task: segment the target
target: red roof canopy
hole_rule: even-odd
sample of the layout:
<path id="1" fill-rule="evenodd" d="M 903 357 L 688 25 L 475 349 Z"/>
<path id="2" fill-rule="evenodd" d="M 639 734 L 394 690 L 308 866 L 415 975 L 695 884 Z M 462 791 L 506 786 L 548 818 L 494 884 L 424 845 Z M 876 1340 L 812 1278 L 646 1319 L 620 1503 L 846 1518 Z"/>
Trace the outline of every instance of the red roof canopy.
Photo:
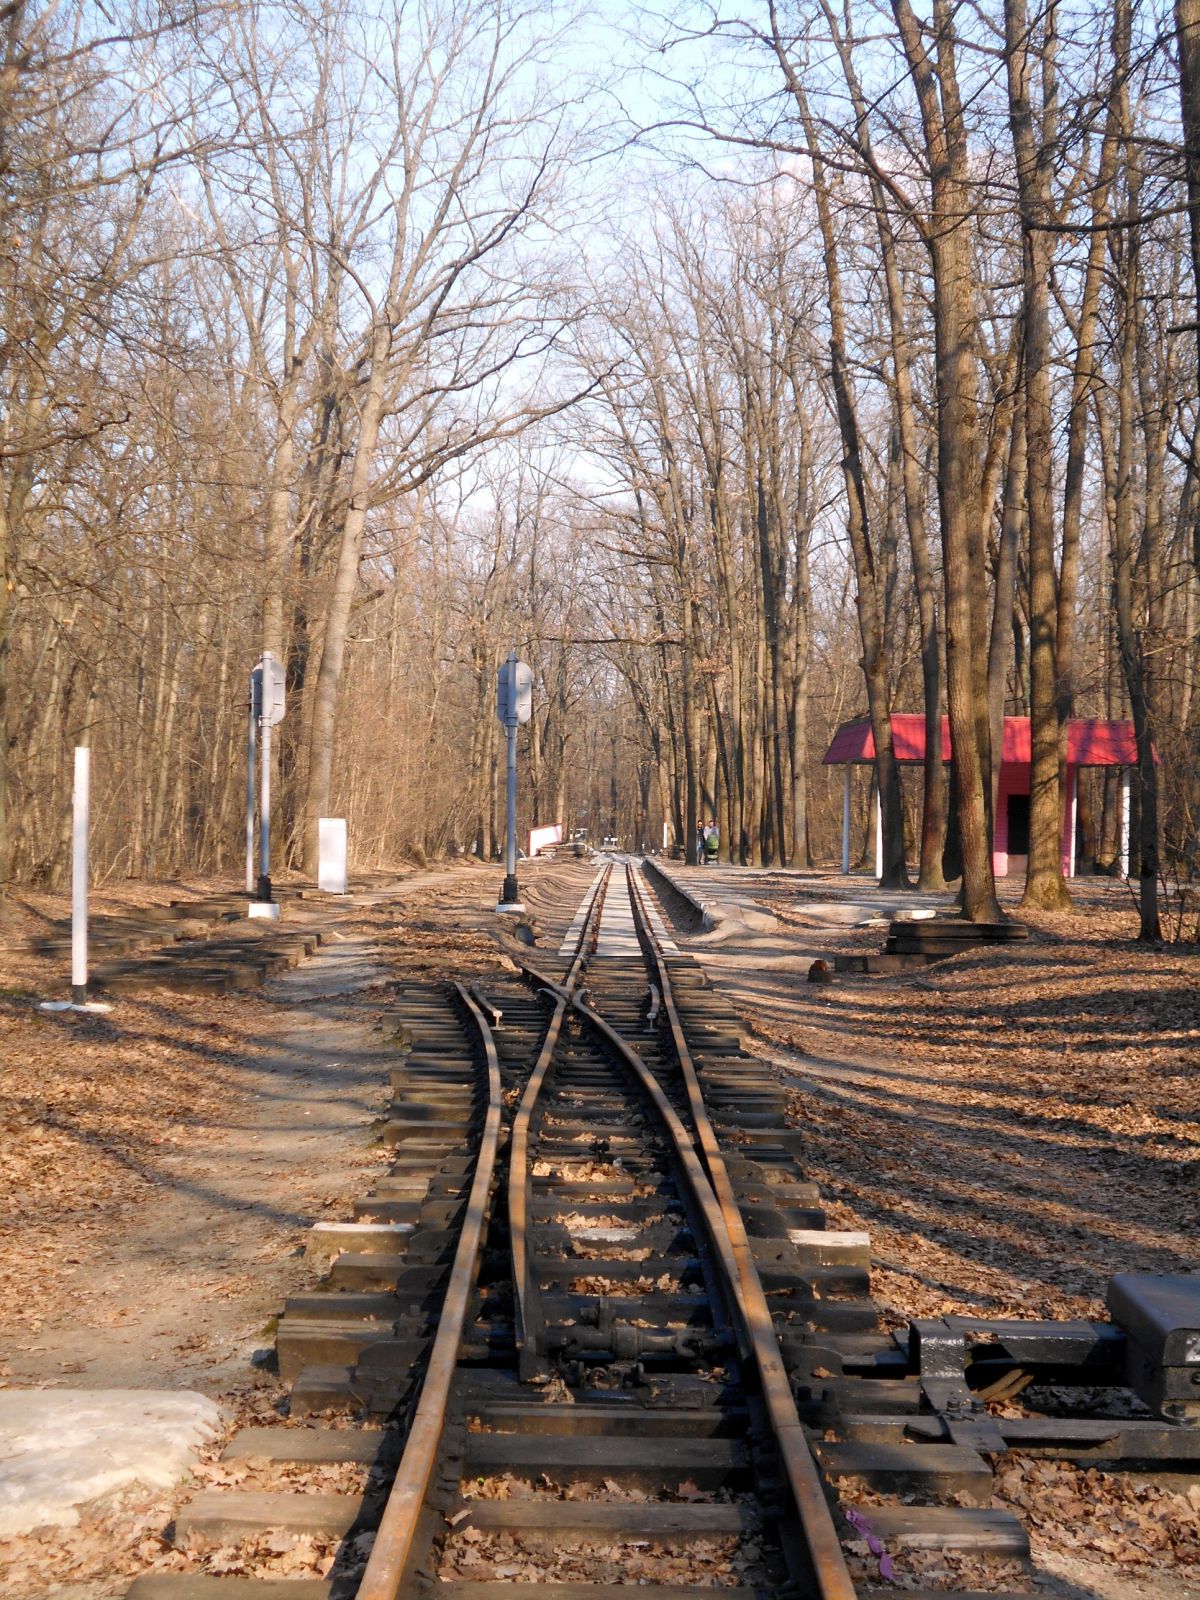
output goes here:
<path id="1" fill-rule="evenodd" d="M 1073 719 L 1068 722 L 1067 765 L 1134 767 L 1138 761 L 1133 721 L 1129 720 Z M 824 764 L 871 763 L 876 751 L 868 717 L 840 725 L 824 758 Z M 895 758 L 903 763 L 920 763 L 924 760 L 925 741 L 924 736 L 925 720 L 922 714 L 894 713 L 890 717 Z M 1030 718 L 1004 717 L 1002 753 L 1003 764 L 1029 765 L 1031 758 Z M 950 760 L 951 750 L 948 717 L 942 717 L 942 753 L 944 761 Z"/>

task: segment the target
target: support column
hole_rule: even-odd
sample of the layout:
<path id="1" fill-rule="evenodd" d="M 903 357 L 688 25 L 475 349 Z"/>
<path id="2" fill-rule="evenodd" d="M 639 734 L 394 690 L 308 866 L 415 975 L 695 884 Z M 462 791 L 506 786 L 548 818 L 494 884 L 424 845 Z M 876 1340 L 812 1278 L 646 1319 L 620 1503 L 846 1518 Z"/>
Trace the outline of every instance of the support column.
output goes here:
<path id="1" fill-rule="evenodd" d="M 1130 770 L 1126 768 L 1121 770 L 1119 796 L 1119 859 L 1121 878 L 1128 879 L 1130 864 L 1130 792 L 1131 777 Z"/>
<path id="2" fill-rule="evenodd" d="M 875 876 L 877 880 L 881 880 L 883 875 L 883 840 L 881 796 L 877 783 L 875 789 Z"/>
<path id="3" fill-rule="evenodd" d="M 843 808 L 842 813 L 842 874 L 847 875 L 850 869 L 850 844 L 852 768 L 848 761 L 844 767 Z"/>

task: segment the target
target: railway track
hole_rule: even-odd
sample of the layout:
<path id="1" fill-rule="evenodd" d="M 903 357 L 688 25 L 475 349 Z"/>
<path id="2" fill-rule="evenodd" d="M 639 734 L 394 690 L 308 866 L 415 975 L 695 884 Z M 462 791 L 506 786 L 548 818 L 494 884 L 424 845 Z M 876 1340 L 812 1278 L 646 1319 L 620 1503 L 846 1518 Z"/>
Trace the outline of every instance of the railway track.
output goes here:
<path id="1" fill-rule="evenodd" d="M 480 984 L 402 988 L 388 1017 L 402 1047 L 382 1136 L 396 1149 L 392 1169 L 347 1221 L 314 1227 L 310 1252 L 330 1266 L 321 1290 L 288 1301 L 276 1338 L 280 1371 L 292 1390 L 286 1423 L 241 1431 L 224 1453 L 241 1486 L 195 1496 L 174 1530 L 192 1570 L 138 1578 L 133 1600 L 351 1600 L 517 1600 L 533 1583 L 552 1600 L 597 1600 L 632 1583 L 656 1600 L 695 1600 L 715 1586 L 742 1599 L 845 1600 L 892 1590 L 891 1553 L 916 1548 L 941 1552 L 948 1595 L 969 1596 L 971 1572 L 985 1572 L 989 1594 L 1020 1594 L 1029 1541 L 1015 1517 L 991 1507 L 992 1456 L 1012 1447 L 1107 1460 L 1193 1460 L 1200 1431 L 1160 1416 L 1091 1428 L 1062 1417 L 1005 1431 L 985 1402 L 1043 1379 L 1101 1381 L 1117 1361 L 1127 1382 L 1133 1310 L 1122 1324 L 914 1324 L 902 1335 L 882 1331 L 868 1291 L 866 1238 L 825 1229 L 816 1188 L 803 1176 L 803 1134 L 785 1126 L 782 1092 L 766 1068 L 744 1052 L 737 1019 L 672 944 L 640 872 L 602 867 L 556 959 L 539 950 L 513 975 Z M 324 1578 L 281 1579 L 277 1560 L 298 1543 L 333 1562 Z"/>

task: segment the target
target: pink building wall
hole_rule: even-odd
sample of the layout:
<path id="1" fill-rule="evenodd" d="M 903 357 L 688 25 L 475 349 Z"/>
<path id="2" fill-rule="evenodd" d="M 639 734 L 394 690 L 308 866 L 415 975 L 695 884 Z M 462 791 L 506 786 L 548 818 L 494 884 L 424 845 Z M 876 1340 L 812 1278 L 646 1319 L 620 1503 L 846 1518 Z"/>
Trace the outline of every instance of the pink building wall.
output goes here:
<path id="1" fill-rule="evenodd" d="M 1067 726 L 1066 782 L 1063 797 L 1062 864 L 1065 875 L 1074 876 L 1073 846 L 1076 816 L 1077 776 L 1080 767 L 1116 767 L 1122 769 L 1121 871 L 1128 867 L 1128 815 L 1129 771 L 1137 765 L 1138 756 L 1134 725 L 1130 719 L 1071 719 Z M 1010 852 L 1008 803 L 1011 796 L 1030 794 L 1031 734 L 1029 717 L 1008 716 L 1004 718 L 994 840 L 994 871 L 998 877 L 1026 871 L 1027 857 Z M 823 759 L 825 764 L 846 766 L 846 783 L 843 818 L 843 859 L 848 861 L 850 804 L 849 776 L 852 765 L 867 765 L 874 760 L 874 746 L 869 720 L 862 717 L 840 724 Z M 894 712 L 890 718 L 894 753 L 899 763 L 916 765 L 924 759 L 925 720 L 921 714 Z M 942 759 L 950 760 L 949 720 L 942 716 Z"/>
<path id="2" fill-rule="evenodd" d="M 996 877 L 1005 877 L 1012 873 L 1024 874 L 1027 866 L 1027 855 L 1011 856 L 1009 850 L 1009 796 L 1029 796 L 1031 787 L 1031 768 L 1029 763 L 1003 762 L 1000 769 L 994 830 L 993 866 Z M 1065 875 L 1073 875 L 1072 848 L 1073 802 L 1078 769 L 1069 765 L 1066 769 L 1063 802 L 1064 811 L 1061 848 L 1062 869 Z"/>

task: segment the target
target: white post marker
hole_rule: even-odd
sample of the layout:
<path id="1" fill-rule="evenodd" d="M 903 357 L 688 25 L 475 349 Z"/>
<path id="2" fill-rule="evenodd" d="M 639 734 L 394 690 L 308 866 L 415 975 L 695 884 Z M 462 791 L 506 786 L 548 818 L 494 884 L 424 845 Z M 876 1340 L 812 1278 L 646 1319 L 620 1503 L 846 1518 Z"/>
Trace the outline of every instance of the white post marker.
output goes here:
<path id="1" fill-rule="evenodd" d="M 850 868 L 850 843 L 852 780 L 852 765 L 847 761 L 844 767 L 842 826 L 842 875 L 848 875 Z"/>
<path id="2" fill-rule="evenodd" d="M 111 1005 L 88 1001 L 88 901 L 90 790 L 90 748 L 76 746 L 74 754 L 74 776 L 72 810 L 72 888 L 71 1001 L 41 1002 L 41 1009 L 59 1011 L 74 1010 L 109 1012 Z"/>
<path id="3" fill-rule="evenodd" d="M 347 891 L 347 821 L 343 818 L 319 818 L 318 825 L 319 859 L 318 868 L 318 888 L 322 891 L 343 896 Z"/>
<path id="4" fill-rule="evenodd" d="M 883 874 L 883 834 L 881 797 L 877 783 L 874 790 L 875 801 L 875 878 L 881 881 Z"/>
<path id="5" fill-rule="evenodd" d="M 517 792 L 516 735 L 518 725 L 529 721 L 532 713 L 532 669 L 512 651 L 499 670 L 497 684 L 497 716 L 505 726 L 507 737 L 507 795 L 506 872 L 500 900 L 495 908 L 499 912 L 523 912 L 516 872 L 516 796 Z"/>
<path id="6" fill-rule="evenodd" d="M 86 1004 L 88 975 L 88 904 L 90 777 L 90 748 L 76 747 L 74 757 L 72 888 L 72 1004 L 79 1006 Z"/>
<path id="7" fill-rule="evenodd" d="M 1130 858 L 1131 773 L 1126 767 L 1120 773 L 1119 828 L 1119 856 L 1121 877 L 1126 880 L 1129 876 Z"/>
<path id="8" fill-rule="evenodd" d="M 1073 767 L 1069 789 L 1069 823 L 1068 878 L 1072 879 L 1076 876 L 1077 854 L 1078 785 L 1079 777 L 1079 768 Z"/>

